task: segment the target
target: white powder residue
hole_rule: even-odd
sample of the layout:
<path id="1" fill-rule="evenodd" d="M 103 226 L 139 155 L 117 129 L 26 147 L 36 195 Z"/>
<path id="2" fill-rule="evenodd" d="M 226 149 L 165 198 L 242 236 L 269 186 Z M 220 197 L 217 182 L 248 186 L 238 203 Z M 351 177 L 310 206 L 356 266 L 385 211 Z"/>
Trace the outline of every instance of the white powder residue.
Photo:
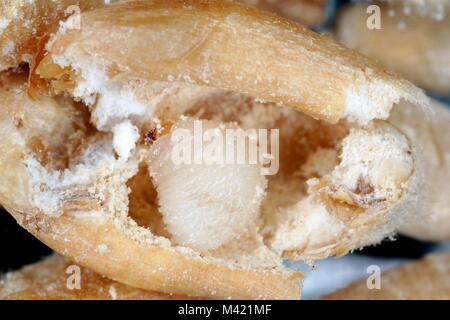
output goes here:
<path id="1" fill-rule="evenodd" d="M 348 190 L 353 190 L 357 189 L 361 179 L 367 184 L 372 186 L 375 190 L 371 192 L 373 196 L 385 199 L 395 199 L 400 196 L 403 190 L 402 186 L 404 182 L 408 181 L 413 169 L 414 163 L 406 138 L 390 127 L 386 126 L 375 126 L 369 129 L 352 129 L 350 135 L 344 139 L 340 165 L 336 167 L 332 174 L 332 180 L 335 185 L 345 186 Z"/>
<path id="2" fill-rule="evenodd" d="M 343 232 L 345 227 L 344 223 L 333 215 L 329 213 L 325 205 L 311 196 L 301 200 L 296 204 L 285 210 L 284 219 L 280 221 L 274 236 L 271 246 L 277 251 L 281 252 L 287 250 L 293 250 L 307 246 L 313 247 L 318 244 L 327 242 L 332 243 L 336 241 Z"/>
<path id="3" fill-rule="evenodd" d="M 115 151 L 119 157 L 122 161 L 126 161 L 130 156 L 135 147 L 137 142 L 139 138 L 139 133 L 137 128 L 128 120 L 119 123 L 113 127 L 113 146 Z"/>
<path id="4" fill-rule="evenodd" d="M 402 98 L 398 92 L 392 87 L 381 81 L 375 81 L 362 84 L 357 84 L 350 87 L 347 93 L 345 104 L 344 117 L 351 122 L 356 122 L 360 124 L 366 124 L 375 119 L 387 119 L 391 108 L 393 104 L 398 102 Z"/>
<path id="5" fill-rule="evenodd" d="M 2 18 L 0 18 L 0 34 L 8 27 L 11 21 L 10 19 Z"/>
<path id="6" fill-rule="evenodd" d="M 73 187 L 79 185 L 87 185 L 107 174 L 112 171 L 124 169 L 124 163 L 116 160 L 113 154 L 110 139 L 105 139 L 105 141 L 100 141 L 91 145 L 79 158 L 80 163 L 62 171 L 52 171 L 43 166 L 34 157 L 29 157 L 24 160 L 29 176 L 30 200 L 31 204 L 46 214 L 56 216 L 62 215 L 61 206 L 66 199 L 70 199 L 73 195 L 70 190 Z M 76 212 L 77 218 L 82 218 L 84 213 Z M 90 210 L 89 215 L 98 214 Z M 109 148 L 102 147 L 109 142 Z"/>
<path id="7" fill-rule="evenodd" d="M 10 40 L 6 40 L 2 50 L 3 55 L 11 55 L 13 52 L 15 47 L 15 43 L 14 42 Z"/>

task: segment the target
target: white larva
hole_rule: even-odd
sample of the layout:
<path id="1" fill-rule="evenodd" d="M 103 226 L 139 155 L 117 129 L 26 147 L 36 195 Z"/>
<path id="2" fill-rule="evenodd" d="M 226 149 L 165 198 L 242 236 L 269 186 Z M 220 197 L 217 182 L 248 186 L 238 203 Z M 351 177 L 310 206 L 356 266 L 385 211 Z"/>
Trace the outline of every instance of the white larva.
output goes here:
<path id="1" fill-rule="evenodd" d="M 201 251 L 215 249 L 232 240 L 240 237 L 256 222 L 267 184 L 267 179 L 262 175 L 259 164 L 175 164 L 171 156 L 173 145 L 170 134 L 157 140 L 151 149 L 150 166 L 150 173 L 157 188 L 160 208 L 166 227 L 171 234 L 173 242 Z M 212 121 L 202 121 L 204 129 L 217 128 L 225 138 L 225 126 Z M 187 119 L 181 121 L 172 129 L 172 133 L 179 129 L 193 130 L 193 120 Z"/>

